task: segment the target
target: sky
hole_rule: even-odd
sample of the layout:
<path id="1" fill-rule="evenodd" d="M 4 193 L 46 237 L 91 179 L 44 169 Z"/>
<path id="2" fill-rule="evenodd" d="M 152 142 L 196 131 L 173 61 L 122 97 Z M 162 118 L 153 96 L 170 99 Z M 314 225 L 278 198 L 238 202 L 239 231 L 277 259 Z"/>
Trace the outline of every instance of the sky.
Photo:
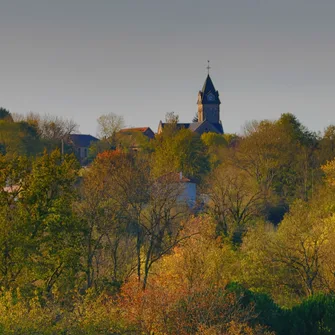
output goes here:
<path id="1" fill-rule="evenodd" d="M 0 105 L 15 113 L 24 114 L 31 111 L 41 114 L 50 114 L 72 119 L 79 124 L 81 133 L 95 135 L 97 130 L 97 117 L 111 112 L 124 117 L 126 126 L 132 127 L 149 126 L 156 132 L 159 121 L 165 119 L 165 114 L 172 111 L 178 114 L 181 122 L 190 122 L 197 111 L 197 95 L 205 80 L 207 60 L 211 63 L 211 77 L 221 99 L 221 119 L 226 133 L 240 133 L 246 122 L 251 120 L 278 119 L 282 113 L 291 112 L 312 131 L 323 131 L 329 124 L 335 124 L 335 0 L 71 0 L 0 0 Z"/>

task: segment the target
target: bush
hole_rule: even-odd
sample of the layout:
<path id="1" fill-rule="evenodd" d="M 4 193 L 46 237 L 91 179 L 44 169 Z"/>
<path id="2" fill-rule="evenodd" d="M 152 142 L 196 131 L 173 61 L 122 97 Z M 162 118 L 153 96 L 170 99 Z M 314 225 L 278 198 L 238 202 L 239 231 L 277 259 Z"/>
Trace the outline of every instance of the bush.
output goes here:
<path id="1" fill-rule="evenodd" d="M 299 305 L 295 307 L 290 311 L 289 320 L 285 334 L 304 335 L 318 335 L 335 334 L 335 295 L 316 295 L 305 300 Z"/>

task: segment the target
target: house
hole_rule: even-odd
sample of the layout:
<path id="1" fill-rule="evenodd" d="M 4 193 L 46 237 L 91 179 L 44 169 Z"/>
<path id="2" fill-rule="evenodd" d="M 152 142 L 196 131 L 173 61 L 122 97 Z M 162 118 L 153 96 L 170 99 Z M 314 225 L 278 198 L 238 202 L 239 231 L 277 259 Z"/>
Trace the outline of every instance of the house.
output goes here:
<path id="1" fill-rule="evenodd" d="M 177 200 L 179 203 L 183 203 L 187 205 L 191 208 L 195 206 L 197 198 L 196 197 L 196 183 L 190 179 L 186 178 L 181 172 L 170 172 L 157 179 L 160 184 L 167 184 L 172 186 L 177 192 Z"/>
<path id="2" fill-rule="evenodd" d="M 145 136 L 150 139 L 152 139 L 155 137 L 155 133 L 152 131 L 150 127 L 138 127 L 136 128 L 125 128 L 120 130 L 119 132 L 120 134 L 131 135 L 138 132 L 143 134 Z"/>
<path id="3" fill-rule="evenodd" d="M 75 153 L 79 160 L 81 164 L 83 164 L 87 162 L 88 156 L 88 151 L 91 144 L 100 140 L 94 137 L 94 136 L 82 134 L 71 134 L 69 137 L 69 144 L 73 146 L 74 148 Z"/>
<path id="4" fill-rule="evenodd" d="M 117 146 L 121 148 L 127 148 L 132 150 L 135 151 L 141 150 L 144 144 L 155 138 L 155 133 L 152 131 L 150 127 L 138 127 L 136 128 L 129 128 L 121 129 L 116 135 Z"/>
<path id="5" fill-rule="evenodd" d="M 215 88 L 209 73 L 208 73 L 207 77 L 202 88 L 198 93 L 198 98 L 197 103 L 198 107 L 197 122 L 187 123 L 178 123 L 177 126 L 178 129 L 185 128 L 197 133 L 201 135 L 206 132 L 212 132 L 220 134 L 224 133 L 222 124 L 220 118 L 220 106 L 221 102 L 219 96 L 219 92 Z M 167 123 L 160 122 L 158 128 L 158 135 L 162 132 L 164 128 Z"/>

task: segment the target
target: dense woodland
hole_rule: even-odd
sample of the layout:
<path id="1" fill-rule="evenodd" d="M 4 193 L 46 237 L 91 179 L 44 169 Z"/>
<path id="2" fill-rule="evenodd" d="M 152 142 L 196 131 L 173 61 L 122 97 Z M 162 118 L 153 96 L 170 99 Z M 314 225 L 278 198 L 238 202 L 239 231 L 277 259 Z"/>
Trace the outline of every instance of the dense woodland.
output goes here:
<path id="1" fill-rule="evenodd" d="M 186 129 L 177 130 L 175 117 L 170 118 L 170 124 L 151 142 L 139 134 L 121 138 L 118 131 L 122 126 L 122 118 L 112 115 L 99 118 L 101 141 L 91 147 L 90 164 L 84 168 L 80 166 L 66 138 L 78 128 L 73 122 L 59 118 L 29 114 L 25 116 L 14 115 L 2 107 L 0 116 L 0 334 L 56 334 L 141 334 L 170 335 L 335 334 L 335 126 L 329 126 L 322 135 L 309 131 L 291 114 L 284 114 L 276 121 L 249 122 L 242 135 L 206 133 L 200 136 Z M 181 186 L 169 172 L 181 172 L 198 184 L 198 202 L 192 209 L 180 200 Z"/>

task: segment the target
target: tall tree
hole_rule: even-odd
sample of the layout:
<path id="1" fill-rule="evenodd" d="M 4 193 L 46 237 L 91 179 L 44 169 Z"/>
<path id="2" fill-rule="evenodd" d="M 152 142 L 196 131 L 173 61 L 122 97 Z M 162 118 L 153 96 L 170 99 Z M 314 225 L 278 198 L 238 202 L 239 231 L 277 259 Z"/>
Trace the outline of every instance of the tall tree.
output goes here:
<path id="1" fill-rule="evenodd" d="M 207 179 L 207 193 L 210 200 L 208 204 L 210 212 L 216 220 L 218 232 L 229 238 L 233 242 L 238 244 L 242 242 L 242 237 L 251 223 L 256 221 L 261 214 L 263 209 L 263 196 L 253 179 L 249 175 L 243 171 L 239 171 L 230 166 L 222 164 L 210 174 Z"/>
<path id="2" fill-rule="evenodd" d="M 115 141 L 115 136 L 117 132 L 121 130 L 124 126 L 124 120 L 122 116 L 117 115 L 113 113 L 108 113 L 110 114 L 102 115 L 97 119 L 98 125 L 98 137 L 102 140 L 106 140 L 109 144 L 113 145 Z"/>
<path id="3" fill-rule="evenodd" d="M 1 266 L 4 270 L 1 280 L 11 287 L 15 287 L 20 283 L 21 287 L 33 289 L 37 288 L 50 294 L 54 286 L 61 281 L 64 286 L 73 285 L 75 281 L 69 281 L 69 277 L 74 279 L 79 256 L 77 246 L 77 240 L 80 235 L 76 221 L 72 213 L 71 205 L 75 196 L 74 184 L 77 179 L 77 164 L 75 159 L 67 156 L 62 159 L 58 150 L 50 154 L 46 153 L 32 162 L 31 166 L 27 163 L 23 164 L 21 158 L 11 160 L 11 163 L 1 167 L 2 185 L 7 183 L 8 187 L 0 190 L 2 203 L 1 218 L 1 224 L 9 227 L 0 233 L 3 244 Z M 14 244 L 12 237 L 17 238 Z"/>
<path id="4" fill-rule="evenodd" d="M 129 164 L 133 158 L 119 151 L 107 151 L 98 155 L 90 169 L 83 174 L 83 182 L 81 186 L 80 199 L 76 206 L 76 210 L 81 220 L 84 224 L 83 254 L 85 261 L 84 267 L 86 275 L 86 287 L 98 286 L 98 282 L 105 280 L 105 282 L 118 283 L 124 281 L 132 272 L 136 264 L 135 249 L 136 243 L 134 240 L 134 236 L 129 228 L 131 226 L 127 208 L 129 205 L 123 194 L 120 190 L 125 190 L 126 194 L 129 194 L 131 185 L 128 184 L 127 180 L 131 181 L 134 176 L 129 168 Z M 123 179 L 119 180 L 122 174 Z"/>

